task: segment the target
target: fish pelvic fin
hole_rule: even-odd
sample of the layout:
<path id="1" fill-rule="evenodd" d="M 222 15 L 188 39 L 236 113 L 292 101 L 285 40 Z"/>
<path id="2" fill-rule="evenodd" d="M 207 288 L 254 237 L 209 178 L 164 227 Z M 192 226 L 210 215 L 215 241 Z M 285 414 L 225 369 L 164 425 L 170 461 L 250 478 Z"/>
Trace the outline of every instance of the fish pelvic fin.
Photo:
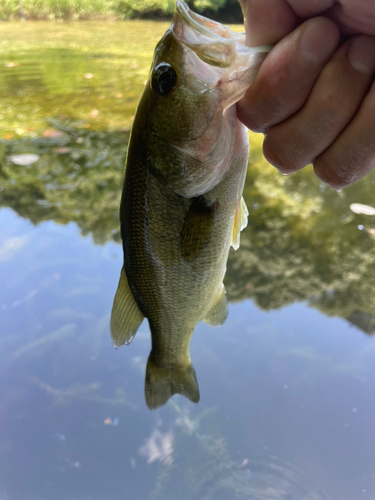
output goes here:
<path id="1" fill-rule="evenodd" d="M 240 232 L 247 226 L 248 220 L 248 210 L 245 202 L 242 196 L 237 205 L 234 217 L 232 229 L 231 241 L 231 245 L 236 251 L 240 245 Z"/>
<path id="2" fill-rule="evenodd" d="M 226 292 L 224 285 L 222 285 L 214 303 L 207 315 L 203 320 L 207 324 L 213 326 L 221 326 L 225 321 L 228 315 L 228 305 L 227 301 Z"/>
<path id="3" fill-rule="evenodd" d="M 112 309 L 110 324 L 111 336 L 115 347 L 118 347 L 124 344 L 128 344 L 131 342 L 144 318 L 137 304 L 129 287 L 124 268 L 122 268 L 119 282 Z"/>
<path id="4" fill-rule="evenodd" d="M 157 366 L 152 359 L 152 352 L 149 357 L 146 370 L 145 389 L 145 397 L 147 406 L 151 409 L 156 409 L 162 406 L 175 394 L 181 394 L 190 400 L 195 403 L 199 403 L 200 395 L 195 370 L 191 363 L 187 366 L 181 365 L 166 368 Z"/>

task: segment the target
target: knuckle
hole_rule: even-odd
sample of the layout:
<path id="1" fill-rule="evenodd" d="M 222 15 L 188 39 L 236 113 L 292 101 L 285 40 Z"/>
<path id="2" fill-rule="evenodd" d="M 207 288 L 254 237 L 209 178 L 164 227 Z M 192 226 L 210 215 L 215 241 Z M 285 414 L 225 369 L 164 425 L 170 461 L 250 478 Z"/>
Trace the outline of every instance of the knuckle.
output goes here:
<path id="1" fill-rule="evenodd" d="M 324 110 L 326 115 L 328 115 L 332 112 L 337 111 L 338 104 L 344 104 L 338 100 L 340 97 L 337 89 L 338 85 L 326 85 L 320 89 L 319 98 L 319 104 L 320 108 Z"/>
<path id="2" fill-rule="evenodd" d="M 254 107 L 250 111 L 250 107 L 244 106 L 239 103 L 237 107 L 237 115 L 239 120 L 250 130 L 254 132 L 265 132 L 267 127 L 266 125 L 257 111 Z"/>
<path id="3" fill-rule="evenodd" d="M 348 186 L 354 182 L 358 177 L 356 170 L 352 168 L 348 168 L 348 166 L 339 164 L 324 158 L 325 157 L 318 157 L 313 163 L 314 171 L 316 176 L 321 180 L 333 188 L 337 189 L 342 188 Z"/>
<path id="4" fill-rule="evenodd" d="M 263 153 L 267 161 L 278 169 L 281 173 L 291 173 L 299 169 L 303 166 L 296 164 L 296 155 L 293 155 L 293 148 L 290 147 L 290 145 L 280 141 L 273 137 L 274 133 L 273 135 L 266 135 L 265 140 L 263 144 Z"/>

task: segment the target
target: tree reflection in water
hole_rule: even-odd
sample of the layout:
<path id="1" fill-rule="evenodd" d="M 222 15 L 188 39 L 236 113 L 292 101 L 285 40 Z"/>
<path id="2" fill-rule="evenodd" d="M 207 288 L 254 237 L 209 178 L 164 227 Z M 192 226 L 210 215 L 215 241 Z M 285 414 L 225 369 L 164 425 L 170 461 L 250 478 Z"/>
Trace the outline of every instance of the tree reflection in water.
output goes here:
<path id="1" fill-rule="evenodd" d="M 249 211 L 249 224 L 241 236 L 241 245 L 237 253 L 231 250 L 225 282 L 230 302 L 250 298 L 260 307 L 267 310 L 279 308 L 296 301 L 305 301 L 325 314 L 344 318 L 367 333 L 374 334 L 375 326 L 372 313 L 375 305 L 375 221 L 372 216 L 351 213 L 350 204 L 357 203 L 372 205 L 375 182 L 375 173 L 339 193 L 325 186 L 314 175 L 310 167 L 290 176 L 282 176 L 265 161 L 261 149 L 261 137 L 251 134 L 252 147 L 244 195 Z M 111 239 L 120 243 L 118 213 L 122 184 L 124 161 L 129 131 L 88 131 L 82 122 L 53 120 L 43 137 L 0 140 L 0 205 L 12 209 L 35 224 L 50 219 L 62 224 L 75 221 L 83 235 L 91 234 L 96 244 L 102 244 Z M 13 165 L 10 156 L 32 152 L 40 156 L 39 160 L 27 166 Z"/>

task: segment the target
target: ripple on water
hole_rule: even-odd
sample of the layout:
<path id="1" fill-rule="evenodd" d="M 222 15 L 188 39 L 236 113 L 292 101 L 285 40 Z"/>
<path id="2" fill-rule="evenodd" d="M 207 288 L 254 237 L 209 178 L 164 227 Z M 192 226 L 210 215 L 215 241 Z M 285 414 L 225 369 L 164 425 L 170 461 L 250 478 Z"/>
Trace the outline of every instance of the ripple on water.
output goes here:
<path id="1" fill-rule="evenodd" d="M 271 456 L 250 457 L 246 462 L 246 468 L 233 467 L 227 470 L 227 474 L 220 471 L 219 477 L 214 478 L 211 484 L 206 486 L 205 491 L 199 493 L 200 500 L 227 500 L 229 492 L 237 498 L 249 500 L 346 500 L 345 496 L 326 476 L 326 472 L 305 462 L 297 465 Z"/>

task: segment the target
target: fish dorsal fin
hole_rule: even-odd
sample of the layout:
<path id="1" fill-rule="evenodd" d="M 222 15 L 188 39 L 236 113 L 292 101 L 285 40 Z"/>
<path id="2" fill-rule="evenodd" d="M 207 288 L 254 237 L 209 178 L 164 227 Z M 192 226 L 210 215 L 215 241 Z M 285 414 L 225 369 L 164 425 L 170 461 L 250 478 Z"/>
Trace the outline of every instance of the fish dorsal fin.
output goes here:
<path id="1" fill-rule="evenodd" d="M 122 268 L 119 282 L 112 309 L 110 324 L 111 334 L 112 340 L 115 346 L 118 347 L 124 344 L 128 344 L 131 342 L 144 318 L 144 316 L 139 309 L 134 299 L 128 284 L 124 268 Z"/>
<path id="2" fill-rule="evenodd" d="M 152 353 L 148 360 L 146 371 L 145 390 L 145 395 L 147 406 L 152 410 L 164 405 L 173 394 L 181 394 L 190 400 L 195 403 L 199 402 L 200 396 L 195 370 L 190 362 L 187 366 L 171 366 L 167 368 L 159 367 L 152 359 Z"/>
<path id="3" fill-rule="evenodd" d="M 185 219 L 181 235 L 181 243 L 180 250 L 182 259 L 188 262 L 192 262 L 196 259 L 203 249 L 210 241 L 216 208 L 216 204 L 207 205 L 202 195 L 193 199 Z"/>
<path id="4" fill-rule="evenodd" d="M 234 218 L 232 229 L 231 241 L 231 245 L 236 251 L 240 245 L 240 232 L 247 226 L 248 220 L 248 210 L 245 202 L 242 196 L 237 205 L 235 213 Z"/>
<path id="5" fill-rule="evenodd" d="M 207 324 L 213 326 L 221 326 L 225 321 L 228 315 L 228 305 L 226 295 L 226 291 L 223 284 L 217 296 L 216 300 L 214 304 L 207 315 L 203 320 Z"/>

